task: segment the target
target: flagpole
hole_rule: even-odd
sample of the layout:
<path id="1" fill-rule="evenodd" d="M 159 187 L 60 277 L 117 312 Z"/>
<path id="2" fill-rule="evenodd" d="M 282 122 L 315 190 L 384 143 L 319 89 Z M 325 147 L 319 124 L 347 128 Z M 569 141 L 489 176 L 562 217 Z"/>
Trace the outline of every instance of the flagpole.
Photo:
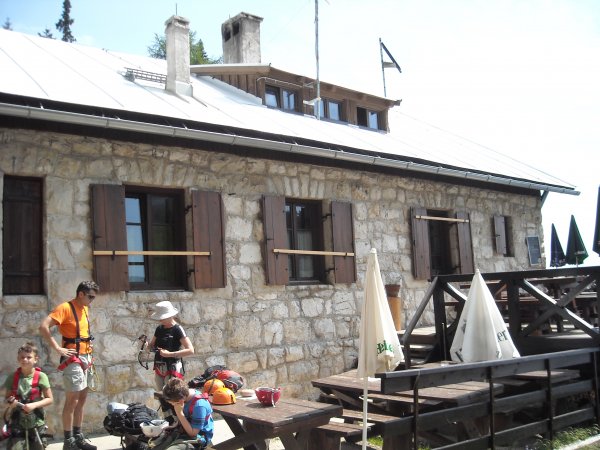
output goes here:
<path id="1" fill-rule="evenodd" d="M 368 376 L 364 376 L 363 397 L 363 411 L 362 420 L 363 424 L 362 435 L 362 450 L 366 450 L 367 440 L 367 424 L 368 392 Z"/>
<path id="2" fill-rule="evenodd" d="M 363 376 L 363 400 L 362 423 L 363 427 L 362 432 L 362 450 L 366 450 L 367 440 L 367 421 L 368 413 L 367 415 L 368 403 L 368 379 L 369 373 L 367 360 L 368 350 L 370 349 L 363 349 L 363 356 L 362 361 L 358 361 L 363 365 L 359 370 L 362 370 Z M 365 324 L 364 329 L 365 333 L 367 333 L 367 328 L 369 324 L 369 316 L 370 312 L 368 308 L 364 308 L 365 317 L 361 317 L 361 322 Z M 367 301 L 366 294 L 363 302 Z"/>
<path id="3" fill-rule="evenodd" d="M 316 70 L 316 100 L 314 106 L 315 115 L 318 121 L 320 118 L 320 104 L 321 100 L 320 95 L 320 85 L 319 62 L 319 21 L 318 17 L 319 13 L 318 4 L 318 0 L 315 0 L 315 48 Z"/>
<path id="4" fill-rule="evenodd" d="M 383 57 L 383 47 L 381 38 L 379 38 L 380 55 L 381 61 L 381 66 L 383 81 L 384 97 L 387 97 L 386 89 L 385 70 L 384 62 Z"/>

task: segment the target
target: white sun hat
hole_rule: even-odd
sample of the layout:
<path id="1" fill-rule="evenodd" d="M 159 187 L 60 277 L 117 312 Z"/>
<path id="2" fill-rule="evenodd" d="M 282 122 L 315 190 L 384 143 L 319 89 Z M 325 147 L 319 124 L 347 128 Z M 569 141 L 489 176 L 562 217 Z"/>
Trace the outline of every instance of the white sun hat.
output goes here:
<path id="1" fill-rule="evenodd" d="M 172 305 L 170 301 L 163 301 L 156 304 L 155 310 L 151 316 L 152 319 L 161 320 L 169 318 L 175 316 L 179 311 Z"/>

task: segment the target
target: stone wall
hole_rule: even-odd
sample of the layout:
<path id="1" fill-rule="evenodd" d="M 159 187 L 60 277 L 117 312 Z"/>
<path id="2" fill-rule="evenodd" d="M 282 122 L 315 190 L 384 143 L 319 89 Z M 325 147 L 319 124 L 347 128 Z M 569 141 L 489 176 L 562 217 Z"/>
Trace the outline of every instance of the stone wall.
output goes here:
<path id="1" fill-rule="evenodd" d="M 2 296 L 0 307 L 2 314 L 0 368 L 3 380 L 16 368 L 16 348 L 27 339 L 35 339 L 43 348 L 41 365 L 51 378 L 56 401 L 50 409 L 49 424 L 53 430 L 59 430 L 63 398 L 56 354 L 49 355 L 36 330 L 42 318 L 58 303 L 73 298 L 78 281 L 91 278 L 92 262 L 89 184 L 94 183 L 124 183 L 220 191 L 223 195 L 226 217 L 227 288 L 184 292 L 135 292 L 101 295 L 94 301 L 91 320 L 99 380 L 98 390 L 90 393 L 86 424 L 88 431 L 100 431 L 108 401 L 152 403 L 153 375 L 136 363 L 137 337 L 143 333 L 152 335 L 156 322 L 149 319 L 149 308 L 158 301 L 169 299 L 180 309 L 179 320 L 187 331 L 197 352 L 185 362 L 187 374 L 193 377 L 212 364 L 224 364 L 246 376 L 249 386 L 281 386 L 285 396 L 315 397 L 310 380 L 350 369 L 357 356 L 357 337 L 366 255 L 373 246 L 377 250 L 384 283 L 400 283 L 405 319 L 409 321 L 428 284 L 411 276 L 410 206 L 469 210 L 476 267 L 484 271 L 518 270 L 529 266 L 524 236 L 542 234 L 539 198 L 373 173 L 234 156 L 182 148 L 120 142 L 39 131 L 0 129 L 0 169 L 3 174 L 43 177 L 45 190 L 46 296 Z M 263 237 L 260 204 L 262 194 L 279 194 L 297 198 L 342 200 L 353 202 L 358 279 L 355 285 L 266 286 L 261 248 Z M 514 257 L 498 256 L 493 250 L 491 217 L 497 213 L 513 218 Z M 430 324 L 434 317 L 430 310 L 425 317 Z"/>

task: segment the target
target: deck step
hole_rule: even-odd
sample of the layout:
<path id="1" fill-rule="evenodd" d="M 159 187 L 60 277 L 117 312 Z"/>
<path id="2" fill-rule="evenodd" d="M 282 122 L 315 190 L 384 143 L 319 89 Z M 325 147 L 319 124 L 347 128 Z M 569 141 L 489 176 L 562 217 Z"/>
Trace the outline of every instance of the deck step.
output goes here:
<path id="1" fill-rule="evenodd" d="M 410 346 L 411 354 L 422 353 L 427 353 L 431 352 L 434 348 L 434 345 L 430 344 L 412 344 L 411 342 Z"/>
<path id="2" fill-rule="evenodd" d="M 400 419 L 396 416 L 391 416 L 380 414 L 368 413 L 368 418 L 367 422 L 375 424 L 383 424 L 388 422 L 397 421 Z M 341 417 L 346 420 L 357 421 L 362 421 L 363 415 L 362 411 L 354 410 L 344 409 Z"/>
<path id="3" fill-rule="evenodd" d="M 329 435 L 333 435 L 344 438 L 356 436 L 361 436 L 363 428 L 362 424 L 340 422 L 334 421 L 330 421 L 328 424 L 322 425 L 316 428 L 316 429 Z M 367 424 L 367 429 L 372 428 L 372 424 Z"/>
<path id="4" fill-rule="evenodd" d="M 436 339 L 436 331 L 434 326 L 430 326 L 428 327 L 423 327 L 414 329 L 411 335 L 410 342 L 411 347 L 416 344 L 420 344 L 431 345 L 435 343 Z M 404 335 L 404 329 L 398 333 L 400 340 Z"/>

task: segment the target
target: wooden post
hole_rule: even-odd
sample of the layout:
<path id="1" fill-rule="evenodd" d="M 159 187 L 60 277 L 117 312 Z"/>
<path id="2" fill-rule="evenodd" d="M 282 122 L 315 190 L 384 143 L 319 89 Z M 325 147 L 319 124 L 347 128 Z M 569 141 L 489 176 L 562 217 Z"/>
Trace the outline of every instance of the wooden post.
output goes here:
<path id="1" fill-rule="evenodd" d="M 402 310 L 402 301 L 398 296 L 400 285 L 398 284 L 389 284 L 385 286 L 388 303 L 392 316 L 396 331 L 401 331 L 403 323 Z"/>

